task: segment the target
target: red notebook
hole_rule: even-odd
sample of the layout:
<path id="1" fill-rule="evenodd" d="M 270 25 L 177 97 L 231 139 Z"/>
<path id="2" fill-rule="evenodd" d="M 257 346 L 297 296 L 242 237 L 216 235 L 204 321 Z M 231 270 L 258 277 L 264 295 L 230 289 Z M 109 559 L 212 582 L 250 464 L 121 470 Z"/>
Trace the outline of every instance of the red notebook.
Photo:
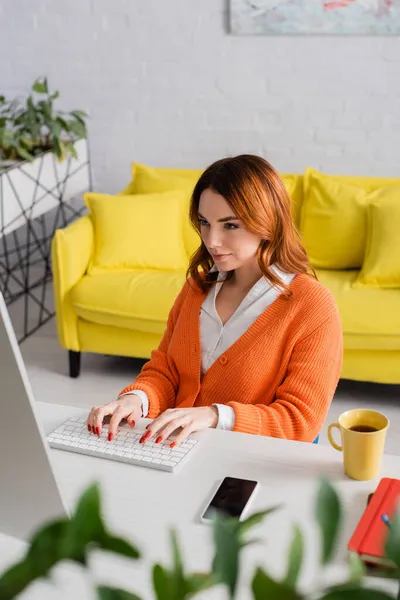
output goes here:
<path id="1" fill-rule="evenodd" d="M 380 482 L 361 518 L 348 544 L 348 550 L 352 552 L 356 552 L 364 562 L 386 567 L 395 567 L 394 563 L 385 557 L 384 552 L 386 540 L 388 533 L 388 526 L 382 521 L 381 516 L 386 513 L 390 519 L 393 519 L 399 506 L 400 496 L 400 480 L 387 478 L 383 478 Z"/>

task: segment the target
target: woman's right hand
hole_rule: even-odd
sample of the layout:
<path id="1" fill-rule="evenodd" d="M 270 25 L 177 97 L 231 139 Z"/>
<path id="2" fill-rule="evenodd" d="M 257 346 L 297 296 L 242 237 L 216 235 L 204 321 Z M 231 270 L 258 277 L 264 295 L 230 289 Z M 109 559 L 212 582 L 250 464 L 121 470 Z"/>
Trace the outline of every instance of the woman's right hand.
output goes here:
<path id="1" fill-rule="evenodd" d="M 111 441 L 116 434 L 118 426 L 124 417 L 130 426 L 134 427 L 135 423 L 142 417 L 142 402 L 140 397 L 135 394 L 129 394 L 105 405 L 92 408 L 89 414 L 87 422 L 89 431 L 99 436 L 101 433 L 103 422 L 105 416 L 111 415 L 108 432 L 108 440 Z"/>

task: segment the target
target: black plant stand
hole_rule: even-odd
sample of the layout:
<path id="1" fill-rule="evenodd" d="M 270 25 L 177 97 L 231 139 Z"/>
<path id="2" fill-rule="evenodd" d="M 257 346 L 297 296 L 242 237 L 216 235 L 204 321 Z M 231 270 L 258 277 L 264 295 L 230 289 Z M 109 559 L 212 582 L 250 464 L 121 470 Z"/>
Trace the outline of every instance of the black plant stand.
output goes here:
<path id="1" fill-rule="evenodd" d="M 56 229 L 65 227 L 81 215 L 86 209 L 80 199 L 80 206 L 65 196 L 69 178 L 74 176 L 83 169 L 87 169 L 88 189 L 92 190 L 89 150 L 87 146 L 87 157 L 77 167 L 69 156 L 67 160 L 66 169 L 61 180 L 56 165 L 56 156 L 52 156 L 56 184 L 51 189 L 47 188 L 40 178 L 46 153 L 37 157 L 34 161 L 39 161 L 38 178 L 34 179 L 27 167 L 28 163 L 24 161 L 1 172 L 0 185 L 0 290 L 8 306 L 20 299 L 23 303 L 23 323 L 22 334 L 18 333 L 18 341 L 21 342 L 31 335 L 54 316 L 53 297 L 51 286 L 52 277 L 51 262 L 51 242 Z M 19 168 L 22 177 L 27 178 L 34 185 L 28 208 L 14 185 L 11 172 Z M 35 211 L 40 211 L 40 204 L 46 196 L 51 196 L 55 207 L 35 218 L 31 218 Z M 12 221 L 5 224 L 3 220 L 6 214 L 6 202 L 12 201 L 14 207 L 18 207 L 18 214 Z M 13 192 L 6 199 L 4 189 L 5 181 Z"/>

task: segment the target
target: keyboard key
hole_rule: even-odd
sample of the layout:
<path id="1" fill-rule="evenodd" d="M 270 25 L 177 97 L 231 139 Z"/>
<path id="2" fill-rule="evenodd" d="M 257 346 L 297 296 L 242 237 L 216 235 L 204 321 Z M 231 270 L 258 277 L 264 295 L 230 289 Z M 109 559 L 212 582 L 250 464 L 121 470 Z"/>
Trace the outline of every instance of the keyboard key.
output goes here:
<path id="1" fill-rule="evenodd" d="M 185 450 L 181 450 L 177 448 L 175 450 L 175 448 L 171 450 L 171 455 L 174 456 L 182 457 L 185 456 L 186 453 Z"/>

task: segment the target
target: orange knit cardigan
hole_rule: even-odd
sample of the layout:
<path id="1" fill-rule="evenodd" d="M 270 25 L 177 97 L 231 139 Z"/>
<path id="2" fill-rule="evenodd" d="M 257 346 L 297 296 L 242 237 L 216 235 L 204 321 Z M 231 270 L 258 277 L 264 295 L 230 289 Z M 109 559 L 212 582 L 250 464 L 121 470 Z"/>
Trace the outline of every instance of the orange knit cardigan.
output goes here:
<path id="1" fill-rule="evenodd" d="M 149 399 L 149 417 L 154 418 L 167 409 L 206 406 L 216 403 L 231 405 L 235 412 L 235 431 L 302 441 L 313 441 L 319 433 L 324 422 L 340 376 L 343 351 L 341 322 L 335 302 L 329 290 L 307 274 L 298 274 L 291 283 L 292 296 L 288 299 L 281 295 L 262 313 L 243 335 L 216 360 L 201 379 L 200 373 L 201 359 L 199 320 L 201 306 L 206 296 L 192 280 L 185 283 L 170 312 L 166 330 L 160 344 L 133 383 L 124 389 L 121 393 L 136 389 L 146 392 Z"/>

